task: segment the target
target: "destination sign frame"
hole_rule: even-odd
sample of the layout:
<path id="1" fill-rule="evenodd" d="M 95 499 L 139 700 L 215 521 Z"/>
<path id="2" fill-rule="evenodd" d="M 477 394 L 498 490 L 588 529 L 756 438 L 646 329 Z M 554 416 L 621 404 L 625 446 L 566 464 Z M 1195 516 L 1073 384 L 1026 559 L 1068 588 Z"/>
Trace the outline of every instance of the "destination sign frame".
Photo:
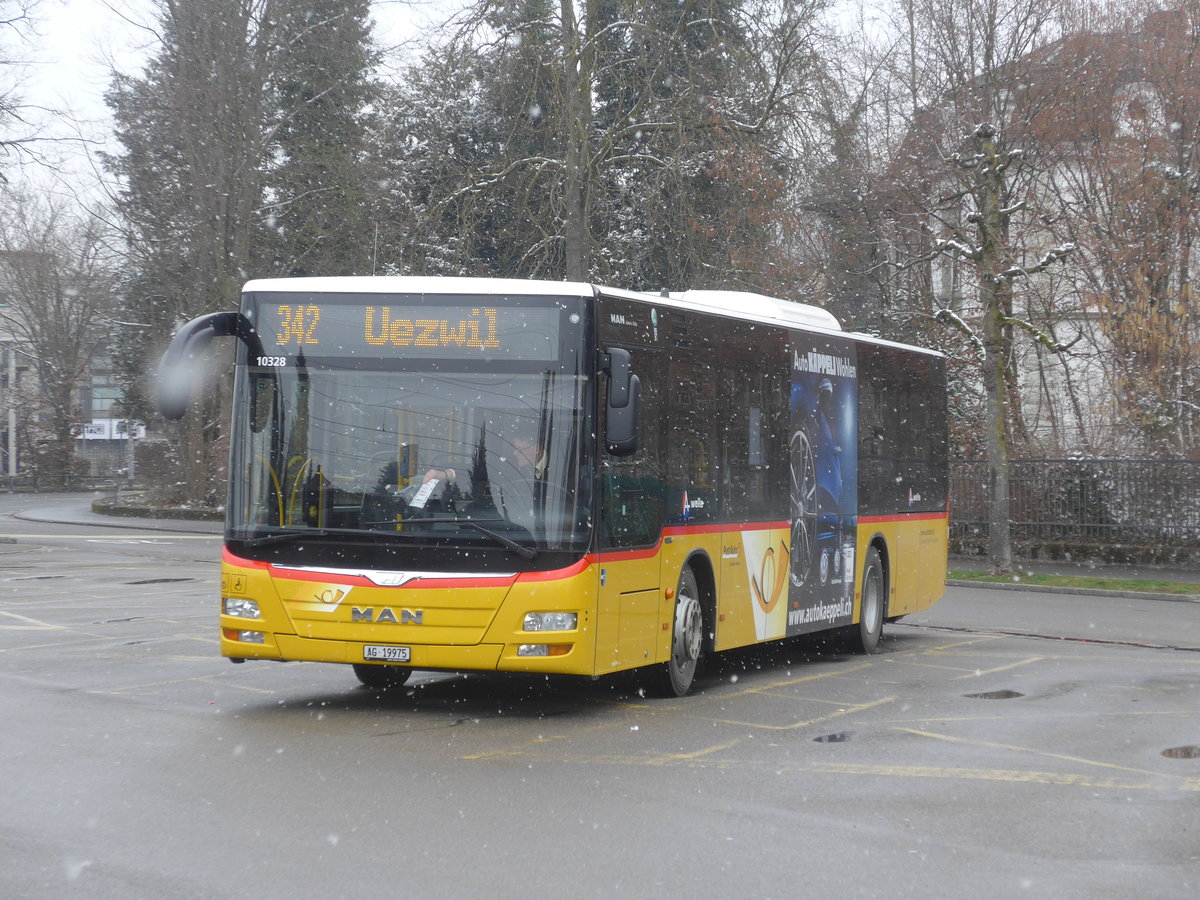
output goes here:
<path id="1" fill-rule="evenodd" d="M 297 364 L 297 360 L 399 358 L 416 360 L 461 359 L 500 361 L 552 362 L 560 359 L 565 306 L 576 307 L 575 298 L 520 298 L 520 303 L 492 295 L 427 297 L 380 294 L 340 296 L 314 293 L 266 293 L 247 296 L 244 309 L 261 338 L 264 355 L 248 360 L 252 366 L 285 367 Z M 577 325 L 580 316 L 574 315 L 570 322 Z"/>

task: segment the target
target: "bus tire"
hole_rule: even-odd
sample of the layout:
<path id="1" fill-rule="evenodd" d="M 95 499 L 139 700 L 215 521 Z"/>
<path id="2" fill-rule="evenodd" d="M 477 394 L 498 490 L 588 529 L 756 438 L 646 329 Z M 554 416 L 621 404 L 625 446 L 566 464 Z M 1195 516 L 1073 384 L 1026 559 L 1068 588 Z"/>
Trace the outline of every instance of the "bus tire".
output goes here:
<path id="1" fill-rule="evenodd" d="M 408 681 L 412 670 L 407 667 L 391 665 L 371 665 L 363 663 L 357 663 L 352 665 L 355 675 L 362 684 L 373 689 L 386 690 L 401 687 Z"/>
<path id="2" fill-rule="evenodd" d="M 859 621 L 850 631 L 850 646 L 855 652 L 867 654 L 874 653 L 878 647 L 886 614 L 887 578 L 878 549 L 872 545 L 867 552 L 863 570 Z"/>
<path id="3" fill-rule="evenodd" d="M 668 697 L 682 697 L 689 693 L 693 685 L 703 652 L 704 632 L 704 618 L 699 585 L 691 566 L 685 566 L 681 572 L 677 589 L 671 631 L 671 647 L 669 659 L 662 667 L 660 682 L 663 694 Z"/>

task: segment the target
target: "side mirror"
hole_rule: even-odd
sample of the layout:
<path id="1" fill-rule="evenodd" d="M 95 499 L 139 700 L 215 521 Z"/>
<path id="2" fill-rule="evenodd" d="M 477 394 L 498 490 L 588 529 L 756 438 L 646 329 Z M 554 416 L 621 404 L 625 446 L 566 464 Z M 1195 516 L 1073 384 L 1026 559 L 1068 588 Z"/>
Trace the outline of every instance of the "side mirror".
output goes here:
<path id="1" fill-rule="evenodd" d="M 609 453 L 615 456 L 628 456 L 636 452 L 638 445 L 638 434 L 640 411 L 640 378 L 632 372 L 630 353 L 622 348 L 614 348 L 607 351 L 607 370 L 609 377 L 606 416 L 606 447 Z"/>
<path id="2" fill-rule="evenodd" d="M 249 347 L 252 355 L 262 355 L 262 345 L 250 321 L 238 312 L 221 312 L 200 316 L 188 322 L 176 333 L 161 360 L 159 368 L 157 397 L 159 412 L 164 418 L 175 420 L 182 418 L 189 403 L 198 359 L 214 336 L 235 336 Z"/>

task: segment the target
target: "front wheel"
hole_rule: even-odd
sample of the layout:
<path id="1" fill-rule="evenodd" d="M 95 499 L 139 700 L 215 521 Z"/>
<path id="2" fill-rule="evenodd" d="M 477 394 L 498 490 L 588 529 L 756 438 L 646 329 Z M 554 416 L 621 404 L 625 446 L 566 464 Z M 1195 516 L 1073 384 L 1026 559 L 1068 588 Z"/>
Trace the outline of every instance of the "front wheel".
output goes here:
<path id="1" fill-rule="evenodd" d="M 703 651 L 704 621 L 698 584 L 691 567 L 685 567 L 681 573 L 677 592 L 672 626 L 671 653 L 664 667 L 661 685 L 665 696 L 683 697 L 691 690 Z"/>
<path id="2" fill-rule="evenodd" d="M 359 664 L 357 663 L 352 666 L 357 679 L 365 686 L 380 690 L 386 690 L 401 687 L 408 681 L 412 670 L 404 666 Z"/>
<path id="3" fill-rule="evenodd" d="M 872 546 L 867 552 L 863 571 L 859 623 L 852 627 L 850 637 L 851 648 L 857 652 L 869 654 L 875 652 L 879 643 L 886 614 L 887 580 L 878 549 Z"/>

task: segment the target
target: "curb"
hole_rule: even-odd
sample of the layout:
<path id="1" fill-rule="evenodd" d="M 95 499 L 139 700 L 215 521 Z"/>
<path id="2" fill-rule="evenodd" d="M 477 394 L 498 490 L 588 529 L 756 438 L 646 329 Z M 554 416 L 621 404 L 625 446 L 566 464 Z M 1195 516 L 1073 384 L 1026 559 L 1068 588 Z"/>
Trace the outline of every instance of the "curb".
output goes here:
<path id="1" fill-rule="evenodd" d="M 1131 599 L 1160 600 L 1177 602 L 1200 603 L 1200 595 L 1182 594 L 1171 594 L 1087 588 L 1079 588 L 1044 585 L 1033 585 L 1021 583 L 1002 583 L 946 579 L 946 586 L 981 588 L 1057 594 L 1066 594 Z"/>
<path id="2" fill-rule="evenodd" d="M 114 521 L 85 521 L 80 519 L 56 518 L 49 518 L 42 516 L 31 516 L 20 514 L 13 514 L 13 518 L 23 521 L 86 527 L 106 527 L 127 530 L 153 531 L 170 533 L 195 534 L 217 537 L 222 537 L 221 532 L 182 527 L 183 522 L 165 522 L 161 520 L 145 520 L 138 522 L 113 516 Z"/>

